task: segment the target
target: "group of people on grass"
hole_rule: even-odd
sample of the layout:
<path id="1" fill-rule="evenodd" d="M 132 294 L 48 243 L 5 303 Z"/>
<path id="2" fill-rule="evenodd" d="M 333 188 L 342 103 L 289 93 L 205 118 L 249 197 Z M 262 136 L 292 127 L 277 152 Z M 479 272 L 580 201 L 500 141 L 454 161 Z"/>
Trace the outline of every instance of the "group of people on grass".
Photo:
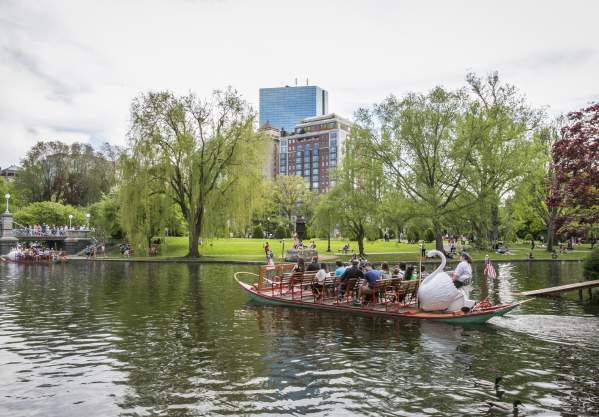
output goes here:
<path id="1" fill-rule="evenodd" d="M 373 296 L 376 283 L 381 280 L 396 279 L 402 281 L 418 280 L 419 276 L 416 267 L 402 262 L 392 269 L 387 262 L 381 263 L 378 269 L 371 263 L 366 260 L 355 257 L 348 264 L 336 260 L 335 270 L 329 272 L 326 264 L 318 262 L 318 257 L 314 256 L 308 264 L 301 257 L 291 271 L 295 273 L 315 272 L 315 278 L 312 288 L 318 299 L 322 298 L 327 284 L 332 292 L 336 293 L 339 301 L 345 297 L 347 292 L 357 292 L 357 297 L 354 297 L 354 304 L 360 305 L 362 300 Z M 467 252 L 462 252 L 458 266 L 451 274 L 454 284 L 458 288 L 469 284 L 472 277 L 472 260 Z M 428 276 L 424 264 L 420 271 L 420 279 Z M 326 282 L 332 275 L 336 278 L 331 285 Z M 294 286 L 293 278 L 289 284 L 290 288 Z"/>

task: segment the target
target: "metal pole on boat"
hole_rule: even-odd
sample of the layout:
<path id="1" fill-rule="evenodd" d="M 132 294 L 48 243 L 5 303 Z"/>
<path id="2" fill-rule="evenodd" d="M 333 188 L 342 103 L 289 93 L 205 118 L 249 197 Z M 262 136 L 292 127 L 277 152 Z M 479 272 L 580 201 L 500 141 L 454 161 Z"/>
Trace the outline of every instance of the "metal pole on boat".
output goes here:
<path id="1" fill-rule="evenodd" d="M 423 247 L 423 243 L 421 243 L 420 246 L 420 255 L 419 260 L 420 258 L 419 265 L 419 280 L 422 279 L 422 257 Z"/>

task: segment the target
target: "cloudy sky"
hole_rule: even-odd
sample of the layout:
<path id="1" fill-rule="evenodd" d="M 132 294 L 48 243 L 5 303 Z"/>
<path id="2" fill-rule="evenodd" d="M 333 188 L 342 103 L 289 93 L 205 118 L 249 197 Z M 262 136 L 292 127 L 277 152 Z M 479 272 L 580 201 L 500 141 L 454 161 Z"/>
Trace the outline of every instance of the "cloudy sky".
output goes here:
<path id="1" fill-rule="evenodd" d="M 181 94 L 191 90 L 203 96 L 228 85 L 236 87 L 257 109 L 259 88 L 304 82 L 306 78 L 329 91 L 329 109 L 349 117 L 357 107 L 374 103 L 391 93 L 400 95 L 408 91 L 425 91 L 438 84 L 452 88 L 462 86 L 468 70 L 483 74 L 497 69 L 503 79 L 518 86 L 535 106 L 549 106 L 549 113 L 556 115 L 599 100 L 599 44 L 597 36 L 598 0 L 523 1 L 323 0 L 208 0 L 116 1 L 58 0 L 52 1 L 0 0 L 0 167 L 19 161 L 34 141 L 47 140 L 125 143 L 130 100 L 142 91 L 169 89 Z"/>

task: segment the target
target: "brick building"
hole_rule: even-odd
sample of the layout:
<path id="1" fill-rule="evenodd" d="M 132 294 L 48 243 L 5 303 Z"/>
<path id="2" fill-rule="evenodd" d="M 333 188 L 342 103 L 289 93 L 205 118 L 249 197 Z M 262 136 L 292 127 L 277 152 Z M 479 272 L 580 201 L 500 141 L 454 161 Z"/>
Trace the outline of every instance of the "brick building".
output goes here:
<path id="1" fill-rule="evenodd" d="M 325 192 L 334 184 L 329 175 L 329 171 L 337 167 L 341 160 L 344 142 L 351 128 L 351 122 L 335 114 L 330 114 L 306 118 L 296 125 L 293 133 L 281 136 L 279 144 L 279 175 L 294 175 L 303 177 L 310 190 L 317 192 Z"/>

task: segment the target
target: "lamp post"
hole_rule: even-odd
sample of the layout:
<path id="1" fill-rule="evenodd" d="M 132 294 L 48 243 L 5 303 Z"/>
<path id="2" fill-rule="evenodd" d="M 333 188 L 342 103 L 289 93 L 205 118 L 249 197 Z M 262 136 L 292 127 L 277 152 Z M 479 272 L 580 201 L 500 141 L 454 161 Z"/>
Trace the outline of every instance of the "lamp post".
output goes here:
<path id="1" fill-rule="evenodd" d="M 86 216 L 85 214 L 87 221 L 87 227 L 89 230 L 90 226 L 90 219 L 91 215 L 90 213 L 86 213 Z"/>
<path id="2" fill-rule="evenodd" d="M 11 197 L 9 193 L 7 193 L 5 194 L 6 204 L 6 212 L 7 214 L 10 213 L 9 210 L 9 201 L 10 197 Z"/>
<path id="3" fill-rule="evenodd" d="M 72 223 L 73 215 L 71 214 L 67 217 L 69 217 L 69 228 L 71 231 L 72 227 Z"/>

